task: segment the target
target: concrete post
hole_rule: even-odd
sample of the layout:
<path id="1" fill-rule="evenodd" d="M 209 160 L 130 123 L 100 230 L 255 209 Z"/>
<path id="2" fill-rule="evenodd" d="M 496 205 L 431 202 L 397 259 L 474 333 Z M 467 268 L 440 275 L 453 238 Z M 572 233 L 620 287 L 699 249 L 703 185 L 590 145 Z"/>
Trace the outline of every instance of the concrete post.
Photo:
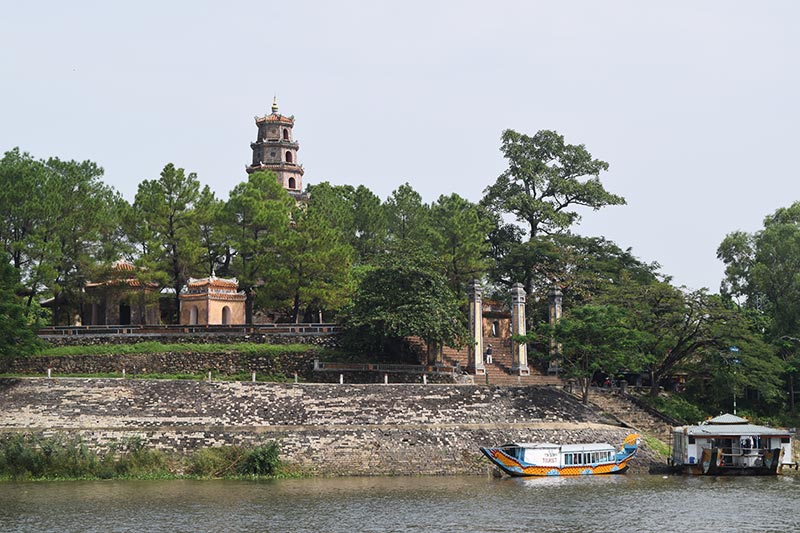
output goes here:
<path id="1" fill-rule="evenodd" d="M 516 282 L 512 287 L 511 291 L 512 299 L 512 335 L 526 335 L 526 318 L 525 314 L 526 294 L 522 284 Z M 512 371 L 517 372 L 521 375 L 530 375 L 530 372 L 527 361 L 527 343 L 512 341 Z"/>
<path id="2" fill-rule="evenodd" d="M 469 325 L 470 331 L 468 372 L 475 374 L 486 374 L 483 358 L 483 328 L 482 305 L 482 289 L 479 280 L 475 279 L 470 283 L 469 290 Z"/>
<path id="3" fill-rule="evenodd" d="M 553 287 L 548 293 L 549 315 L 549 324 L 554 327 L 560 320 L 562 316 L 562 306 L 563 294 L 557 287 Z M 550 368 L 554 369 L 556 374 L 560 373 L 560 364 L 561 344 L 556 342 L 555 338 L 551 336 L 549 353 L 550 357 Z"/>

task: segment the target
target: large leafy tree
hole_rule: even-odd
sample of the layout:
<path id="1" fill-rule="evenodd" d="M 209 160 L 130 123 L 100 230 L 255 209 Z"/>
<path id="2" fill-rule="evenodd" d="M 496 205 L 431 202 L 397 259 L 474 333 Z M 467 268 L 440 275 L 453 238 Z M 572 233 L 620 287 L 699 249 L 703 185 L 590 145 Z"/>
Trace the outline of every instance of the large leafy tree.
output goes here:
<path id="1" fill-rule="evenodd" d="M 247 294 L 246 307 L 246 322 L 251 323 L 253 319 L 254 300 L 258 289 L 266 280 L 278 275 L 279 264 L 276 257 L 283 249 L 290 222 L 290 214 L 295 203 L 284 188 L 279 184 L 274 174 L 270 172 L 256 172 L 248 176 L 248 180 L 237 185 L 231 192 L 224 209 L 225 217 L 231 229 L 230 242 L 234 251 L 230 272 L 237 276 L 240 288 Z"/>
<path id="2" fill-rule="evenodd" d="M 600 305 L 588 304 L 574 308 L 553 328 L 555 339 L 561 344 L 563 357 L 561 363 L 564 369 L 563 377 L 574 378 L 579 385 L 583 402 L 588 403 L 591 380 L 597 372 L 615 373 L 624 368 L 629 368 L 639 364 L 640 354 L 640 347 L 643 341 L 643 334 L 630 326 L 629 318 L 623 309 L 613 305 Z"/>
<path id="3" fill-rule="evenodd" d="M 0 360 L 25 355 L 34 350 L 40 343 L 37 334 L 40 324 L 37 319 L 29 314 L 25 303 L 17 294 L 21 288 L 19 284 L 18 270 L 11 265 L 9 256 L 4 252 L 0 252 Z"/>
<path id="4" fill-rule="evenodd" d="M 629 325 L 644 335 L 641 346 L 644 356 L 641 367 L 635 370 L 647 369 L 651 378 L 651 395 L 657 395 L 660 382 L 683 363 L 702 356 L 708 352 L 717 353 L 727 350 L 739 337 L 735 312 L 717 296 L 707 294 L 704 290 L 688 291 L 675 287 L 663 281 L 646 284 L 623 283 L 609 289 L 602 299 L 613 302 L 623 308 L 629 316 Z"/>
<path id="5" fill-rule="evenodd" d="M 41 223 L 48 215 L 45 209 L 45 197 L 47 178 L 47 170 L 44 162 L 36 160 L 27 153 L 21 152 L 18 147 L 5 153 L 0 163 L 0 238 L 4 251 L 9 254 L 13 265 L 26 279 L 30 273 L 30 269 L 34 267 L 35 258 L 39 255 L 38 247 L 41 243 Z"/>
<path id="6" fill-rule="evenodd" d="M 800 363 L 800 330 L 800 236 L 800 202 L 796 202 L 790 206 L 779 209 L 764 219 L 763 229 L 752 234 L 740 231 L 727 235 L 718 248 L 717 255 L 726 264 L 725 277 L 721 289 L 722 293 L 736 300 L 743 306 L 767 317 L 764 322 L 767 338 L 777 346 L 785 361 L 786 378 L 791 412 L 795 412 L 794 396 Z"/>
<path id="7" fill-rule="evenodd" d="M 219 274 L 227 275 L 230 266 L 231 252 L 230 246 L 227 242 L 227 234 L 230 229 L 225 223 L 225 219 L 223 215 L 225 202 L 216 198 L 214 193 L 206 184 L 200 193 L 195 205 L 196 221 L 199 234 L 200 252 L 202 268 L 206 275 Z"/>
<path id="8" fill-rule="evenodd" d="M 294 209 L 291 223 L 281 242 L 281 247 L 275 259 L 274 274 L 264 279 L 262 290 L 263 299 L 259 302 L 270 308 L 286 308 L 290 319 L 296 323 L 306 316 L 320 321 L 324 311 L 337 310 L 345 304 L 351 291 L 350 279 L 353 248 L 344 241 L 341 234 L 331 227 L 325 212 L 318 210 L 313 203 L 307 206 L 300 205 Z"/>
<path id="9" fill-rule="evenodd" d="M 446 196 L 442 195 L 430 208 L 433 250 L 443 267 L 451 290 L 457 294 L 465 293 L 466 286 L 471 279 L 482 277 L 488 267 L 488 257 L 489 246 L 488 235 L 492 228 L 493 222 L 490 218 L 484 215 L 479 207 L 456 194 Z"/>
<path id="10" fill-rule="evenodd" d="M 197 271 L 200 253 L 200 238 L 194 208 L 199 196 L 200 185 L 195 173 L 186 174 L 184 170 L 170 163 L 165 166 L 157 180 L 144 180 L 139 185 L 134 204 L 134 208 L 149 244 L 147 260 L 168 274 L 169 282 L 175 292 L 176 308 L 179 304 L 179 294 L 190 276 Z"/>
<path id="11" fill-rule="evenodd" d="M 355 293 L 352 303 L 345 316 L 344 325 L 348 338 L 356 343 L 361 350 L 385 353 L 396 352 L 405 337 L 420 336 L 428 346 L 429 356 L 442 346 L 461 347 L 468 336 L 465 316 L 459 308 L 457 296 L 447 287 L 447 279 L 423 261 L 399 256 L 386 261 L 379 266 L 368 269 L 362 276 Z"/>
<path id="12" fill-rule="evenodd" d="M 533 137 L 510 130 L 503 131 L 501 150 L 508 163 L 508 168 L 485 192 L 483 203 L 498 213 L 507 213 L 516 217 L 518 221 L 525 224 L 529 240 L 533 240 L 543 233 L 548 234 L 566 230 L 580 219 L 574 208 L 580 206 L 596 210 L 606 206 L 625 204 L 625 199 L 605 190 L 599 179 L 600 172 L 608 170 L 608 163 L 592 157 L 584 145 L 569 145 L 556 131 L 540 130 Z"/>
<path id="13" fill-rule="evenodd" d="M 393 246 L 397 249 L 409 248 L 409 247 L 429 249 L 432 232 L 430 221 L 430 208 L 422 202 L 421 196 L 407 183 L 397 188 L 389 197 L 384 205 L 387 220 L 388 236 Z"/>
<path id="14" fill-rule="evenodd" d="M 309 205 L 328 221 L 328 225 L 340 234 L 343 243 L 355 248 L 356 254 L 355 260 L 357 264 L 368 264 L 375 256 L 386 250 L 387 226 L 386 213 L 379 198 L 366 187 L 362 185 L 356 188 L 348 185 L 336 186 L 326 182 L 308 186 Z"/>

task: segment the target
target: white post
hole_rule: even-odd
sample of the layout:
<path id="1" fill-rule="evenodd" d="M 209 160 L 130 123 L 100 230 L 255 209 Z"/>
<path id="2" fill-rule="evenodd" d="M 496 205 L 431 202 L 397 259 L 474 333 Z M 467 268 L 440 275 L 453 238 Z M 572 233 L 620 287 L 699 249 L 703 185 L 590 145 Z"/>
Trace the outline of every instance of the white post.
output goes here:
<path id="1" fill-rule="evenodd" d="M 209 371 L 208 374 L 208 381 L 211 381 L 211 371 Z"/>
<path id="2" fill-rule="evenodd" d="M 384 374 L 384 384 L 388 384 L 388 374 Z"/>
<path id="3" fill-rule="evenodd" d="M 51 369 L 52 368 L 48 367 L 47 372 L 47 377 L 50 378 L 51 378 Z"/>
<path id="4" fill-rule="evenodd" d="M 470 283 L 469 290 L 469 321 L 470 335 L 469 340 L 470 346 L 468 347 L 469 353 L 468 371 L 477 375 L 486 373 L 483 357 L 483 328 L 482 305 L 482 289 L 479 280 L 475 279 Z"/>
<path id="5" fill-rule="evenodd" d="M 423 374 L 423 384 L 427 385 L 427 375 L 425 374 Z"/>
<path id="6" fill-rule="evenodd" d="M 254 370 L 252 373 L 252 382 L 256 382 L 256 373 Z"/>
<path id="7" fill-rule="evenodd" d="M 521 336 L 526 334 L 526 318 L 525 314 L 526 294 L 522 284 L 516 282 L 512 287 L 511 291 L 512 299 L 512 334 Z M 518 372 L 519 375 L 530 375 L 530 371 L 527 362 L 527 344 L 524 342 L 518 342 L 514 341 L 512 344 L 512 370 Z"/>
<path id="8" fill-rule="evenodd" d="M 296 372 L 294 372 L 294 381 L 296 385 L 298 382 L 298 373 Z"/>
<path id="9" fill-rule="evenodd" d="M 340 384 L 343 384 L 344 383 L 344 379 L 343 374 L 340 374 L 340 381 L 339 379 Z"/>
<path id="10" fill-rule="evenodd" d="M 124 379 L 126 376 L 126 371 L 125 367 L 122 367 L 122 378 Z"/>

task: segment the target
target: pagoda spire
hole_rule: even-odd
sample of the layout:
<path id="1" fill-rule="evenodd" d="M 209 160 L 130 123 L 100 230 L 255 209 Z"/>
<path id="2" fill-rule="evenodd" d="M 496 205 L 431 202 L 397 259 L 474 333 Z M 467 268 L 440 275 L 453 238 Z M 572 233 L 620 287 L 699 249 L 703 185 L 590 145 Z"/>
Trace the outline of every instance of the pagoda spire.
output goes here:
<path id="1" fill-rule="evenodd" d="M 275 94 L 274 96 L 272 106 L 272 113 L 277 115 L 278 111 L 277 97 Z"/>

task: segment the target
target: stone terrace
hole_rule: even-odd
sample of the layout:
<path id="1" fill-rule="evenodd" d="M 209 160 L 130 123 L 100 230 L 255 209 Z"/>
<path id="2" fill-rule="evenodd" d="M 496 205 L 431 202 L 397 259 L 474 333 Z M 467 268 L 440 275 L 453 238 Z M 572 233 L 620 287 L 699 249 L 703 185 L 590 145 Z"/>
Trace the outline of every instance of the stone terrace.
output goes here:
<path id="1" fill-rule="evenodd" d="M 421 474 L 477 473 L 491 470 L 477 448 L 512 441 L 590 442 L 595 441 L 620 442 L 627 432 L 554 387 L 487 387 L 463 385 L 360 385 L 128 380 L 63 378 L 0 379 L 0 403 L 3 407 L 0 433 L 29 432 L 44 435 L 63 433 L 80 436 L 88 445 L 100 447 L 136 436 L 151 446 L 180 453 L 201 447 L 229 444 L 255 444 L 278 439 L 285 461 L 302 471 L 332 475 Z"/>

